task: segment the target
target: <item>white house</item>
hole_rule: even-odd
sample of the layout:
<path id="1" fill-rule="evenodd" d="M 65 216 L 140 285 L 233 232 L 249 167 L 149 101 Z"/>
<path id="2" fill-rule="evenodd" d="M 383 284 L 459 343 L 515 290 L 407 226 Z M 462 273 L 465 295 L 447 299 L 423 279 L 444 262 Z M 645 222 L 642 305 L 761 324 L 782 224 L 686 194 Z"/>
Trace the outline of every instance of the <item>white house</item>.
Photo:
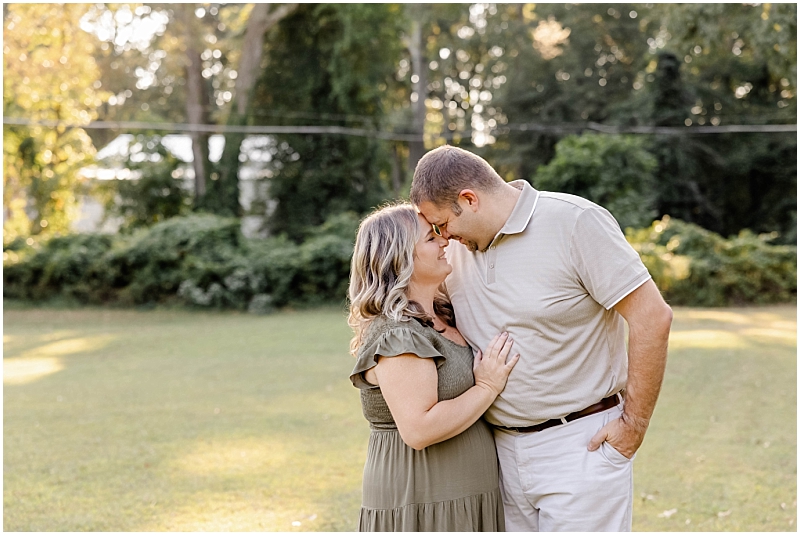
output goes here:
<path id="1" fill-rule="evenodd" d="M 241 148 L 239 178 L 240 203 L 246 215 L 242 219 L 242 231 L 247 237 L 263 236 L 261 229 L 264 218 L 275 208 L 275 202 L 267 199 L 267 179 L 273 175 L 268 165 L 271 160 L 274 137 L 266 135 L 254 135 L 245 137 Z M 154 150 L 137 142 L 133 134 L 121 134 L 96 153 L 96 164 L 82 169 L 81 174 L 89 180 L 111 180 L 115 179 L 134 180 L 138 178 L 137 173 L 124 166 L 129 158 L 134 161 L 158 160 L 159 156 Z M 161 143 L 170 153 L 183 162 L 173 175 L 189 191 L 194 191 L 194 171 L 192 167 L 193 156 L 190 136 L 185 134 L 168 134 L 161 137 Z M 104 209 L 100 201 L 85 195 L 80 202 L 80 214 L 72 227 L 75 232 L 115 232 L 119 229 L 120 221 L 109 219 L 104 220 Z M 225 142 L 224 135 L 210 135 L 209 140 L 209 160 L 216 163 L 221 158 Z M 255 200 L 266 201 L 267 211 L 262 214 L 248 214 Z"/>

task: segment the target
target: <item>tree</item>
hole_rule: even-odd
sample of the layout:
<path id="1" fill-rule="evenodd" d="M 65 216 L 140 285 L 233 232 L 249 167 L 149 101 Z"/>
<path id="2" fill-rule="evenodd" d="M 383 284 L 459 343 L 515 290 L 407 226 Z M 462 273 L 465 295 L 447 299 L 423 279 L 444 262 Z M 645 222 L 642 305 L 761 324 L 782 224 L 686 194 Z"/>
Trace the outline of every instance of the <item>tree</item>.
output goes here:
<path id="1" fill-rule="evenodd" d="M 226 124 L 237 126 L 246 125 L 250 95 L 254 82 L 263 68 L 264 36 L 275 24 L 295 8 L 296 4 L 211 4 L 143 5 L 132 10 L 127 4 L 116 6 L 93 6 L 87 15 L 87 25 L 103 42 L 105 75 L 121 83 L 120 92 L 103 111 L 103 119 L 185 122 L 192 124 Z M 219 164 L 209 161 L 208 132 L 191 132 L 195 189 L 195 208 L 227 215 L 240 215 L 238 177 L 240 144 L 245 136 L 237 133 L 226 135 L 225 149 Z M 134 39 L 137 28 L 157 26 L 157 31 L 141 39 Z M 135 84 L 138 91 L 127 89 Z"/>
<path id="2" fill-rule="evenodd" d="M 148 5 L 110 4 L 92 4 L 85 7 L 85 13 L 81 18 L 81 27 L 95 37 L 94 56 L 104 88 L 112 94 L 96 108 L 98 119 L 108 121 L 185 122 L 185 81 L 182 74 L 181 55 L 172 52 L 179 47 L 180 41 L 174 36 L 165 34 L 170 17 L 164 5 L 156 5 L 152 8 Z M 96 148 L 102 148 L 121 133 L 115 129 L 92 129 L 88 131 Z"/>
<path id="3" fill-rule="evenodd" d="M 792 4 L 729 4 L 643 5 L 639 4 L 529 5 L 501 6 L 486 18 L 486 34 L 492 35 L 492 45 L 503 51 L 493 68 L 508 75 L 508 80 L 492 91 L 498 130 L 493 134 L 498 141 L 482 151 L 504 177 L 533 179 L 535 168 L 553 159 L 558 140 L 590 122 L 618 125 L 677 126 L 782 123 L 796 123 L 796 6 Z M 795 134 L 730 134 L 651 137 L 649 149 L 659 160 L 655 183 L 658 215 L 670 214 L 727 236 L 747 227 L 759 232 L 778 230 L 790 240 L 796 219 L 796 159 L 786 157 L 796 150 Z M 504 123 L 568 125 L 560 131 L 541 132 L 523 127 L 501 130 Z"/>
<path id="4" fill-rule="evenodd" d="M 201 50 L 204 46 L 204 31 L 196 15 L 196 9 L 194 4 L 175 4 L 175 20 L 178 24 L 178 31 L 182 32 L 182 41 L 185 54 L 184 61 L 186 84 L 186 116 L 189 124 L 198 125 L 204 125 L 209 124 L 209 89 L 203 74 L 203 59 L 201 55 Z M 200 203 L 206 194 L 208 175 L 208 163 L 209 149 L 208 145 L 209 133 L 200 131 L 192 131 L 190 135 L 192 142 L 193 165 L 194 174 L 196 203 Z"/>
<path id="5" fill-rule="evenodd" d="M 625 102 L 642 89 L 648 60 L 646 36 L 658 22 L 652 16 L 650 8 L 639 4 L 528 4 L 504 7 L 487 19 L 488 33 L 495 35 L 499 56 L 496 68 L 508 78 L 495 92 L 492 102 L 497 111 L 498 127 L 505 123 L 534 123 L 559 126 L 610 122 L 614 106 Z M 510 179 L 530 179 L 538 167 L 553 159 L 558 140 L 576 130 L 539 132 L 533 129 L 516 128 L 495 133 L 497 141 L 487 152 L 492 157 L 502 162 L 501 172 Z"/>
<path id="6" fill-rule="evenodd" d="M 427 110 L 426 102 L 428 95 L 428 75 L 429 65 L 427 60 L 428 56 L 427 44 L 428 40 L 423 32 L 423 26 L 427 26 L 430 16 L 430 10 L 426 4 L 412 4 L 407 7 L 407 14 L 410 20 L 410 31 L 404 40 L 410 54 L 412 77 L 413 97 L 411 101 L 412 115 L 412 123 L 411 132 L 423 137 Z M 408 168 L 413 170 L 425 152 L 424 140 L 422 138 L 418 141 L 409 141 L 408 146 L 409 155 Z"/>
<path id="7" fill-rule="evenodd" d="M 642 228 L 651 224 L 656 214 L 655 208 L 654 173 L 657 164 L 656 158 L 648 152 L 646 140 L 632 136 L 611 136 L 587 133 L 580 136 L 567 136 L 556 144 L 554 158 L 545 166 L 540 166 L 532 181 L 538 189 L 569 193 L 584 197 L 608 209 L 615 217 L 623 229 L 630 227 Z"/>
<path id="8" fill-rule="evenodd" d="M 649 40 L 653 58 L 648 65 L 644 88 L 625 104 L 613 110 L 613 120 L 621 124 L 651 124 L 668 126 L 782 123 L 796 123 L 795 67 L 776 57 L 776 50 L 783 50 L 787 41 L 786 32 L 796 33 L 796 6 L 725 5 L 686 5 L 654 8 L 659 15 L 660 24 L 655 37 Z M 732 235 L 745 227 L 760 232 L 780 231 L 783 240 L 794 239 L 796 197 L 784 193 L 796 190 L 796 159 L 786 157 L 797 150 L 794 134 L 731 134 L 708 136 L 655 136 L 649 149 L 659 160 L 656 183 L 659 213 L 690 221 L 724 235 Z"/>
<path id="9" fill-rule="evenodd" d="M 61 121 L 71 124 L 86 124 L 96 117 L 96 110 L 109 95 L 101 89 L 98 69 L 94 59 L 95 43 L 93 37 L 80 28 L 80 20 L 86 7 L 78 4 L 13 4 L 8 6 L 4 24 L 4 115 L 37 121 Z M 77 212 L 77 196 L 82 183 L 77 171 L 92 161 L 94 149 L 90 139 L 81 127 L 4 126 L 4 242 L 29 235 L 47 235 L 67 232 Z"/>
<path id="10" fill-rule="evenodd" d="M 280 22 L 270 40 L 270 60 L 254 89 L 253 104 L 254 109 L 268 110 L 272 117 L 266 115 L 253 118 L 261 124 L 343 124 L 379 129 L 385 116 L 385 95 L 394 83 L 393 59 L 399 55 L 401 14 L 397 5 L 368 4 L 304 4 Z M 350 210 L 363 214 L 386 197 L 390 178 L 390 165 L 385 145 L 373 138 L 336 135 L 281 135 L 273 136 L 274 141 L 268 149 L 272 156 L 269 195 L 277 204 L 269 219 L 269 229 L 275 233 L 285 233 L 292 239 L 301 240 L 309 228 L 321 224 L 330 215 Z"/>
<path id="11" fill-rule="evenodd" d="M 141 134 L 131 148 L 131 153 L 125 166 L 138 176 L 135 180 L 121 179 L 100 182 L 96 189 L 105 205 L 105 216 L 121 219 L 121 231 L 125 232 L 152 225 L 169 218 L 187 214 L 190 210 L 192 199 L 181 183 L 174 179 L 176 170 L 182 162 L 170 153 L 157 136 L 149 139 Z M 148 153 L 143 152 L 146 146 Z"/>
<path id="12" fill-rule="evenodd" d="M 242 44 L 242 50 L 238 68 L 234 96 L 231 103 L 227 124 L 233 126 L 244 126 L 247 122 L 253 88 L 263 68 L 264 49 L 269 45 L 264 42 L 265 36 L 273 27 L 297 8 L 297 4 L 285 4 L 272 8 L 270 4 L 256 4 L 249 15 Z M 238 172 L 240 165 L 239 157 L 244 134 L 238 133 L 228 133 L 225 137 L 225 145 L 219 164 L 219 178 L 206 205 L 214 208 L 213 212 L 225 215 L 240 215 Z"/>

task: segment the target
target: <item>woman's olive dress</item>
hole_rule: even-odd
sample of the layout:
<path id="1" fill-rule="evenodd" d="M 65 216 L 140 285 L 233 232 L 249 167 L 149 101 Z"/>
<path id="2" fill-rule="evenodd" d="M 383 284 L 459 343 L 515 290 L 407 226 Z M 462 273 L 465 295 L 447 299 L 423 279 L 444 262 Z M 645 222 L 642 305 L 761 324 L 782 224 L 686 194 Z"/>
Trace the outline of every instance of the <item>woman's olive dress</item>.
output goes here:
<path id="1" fill-rule="evenodd" d="M 411 353 L 423 358 L 434 358 L 438 374 L 438 401 L 454 399 L 474 385 L 472 349 L 449 340 L 434 330 L 414 320 L 398 322 L 379 316 L 366 329 L 351 378 L 353 385 L 360 389 L 363 412 L 371 428 L 363 480 L 363 495 L 358 531 L 504 531 L 504 520 L 498 478 L 498 462 L 492 433 L 482 418 L 458 436 L 417 451 L 404 443 L 379 388 L 367 382 L 363 373 L 376 365 L 377 356 L 390 357 Z"/>

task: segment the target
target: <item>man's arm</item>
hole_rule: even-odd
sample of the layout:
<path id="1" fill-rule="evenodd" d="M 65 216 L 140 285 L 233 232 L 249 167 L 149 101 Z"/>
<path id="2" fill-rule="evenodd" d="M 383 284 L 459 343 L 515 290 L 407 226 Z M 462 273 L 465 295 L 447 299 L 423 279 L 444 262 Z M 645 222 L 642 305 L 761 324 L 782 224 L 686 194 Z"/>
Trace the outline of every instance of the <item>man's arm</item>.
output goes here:
<path id="1" fill-rule="evenodd" d="M 629 339 L 628 354 L 629 364 L 623 416 L 608 423 L 589 441 L 588 450 L 593 451 L 600 447 L 602 442 L 606 441 L 626 457 L 631 458 L 641 445 L 656 403 L 662 382 L 666 363 L 668 339 L 672 318 L 672 311 L 664 301 L 654 282 L 649 280 L 620 301 L 614 308 L 627 322 L 629 327 Z"/>

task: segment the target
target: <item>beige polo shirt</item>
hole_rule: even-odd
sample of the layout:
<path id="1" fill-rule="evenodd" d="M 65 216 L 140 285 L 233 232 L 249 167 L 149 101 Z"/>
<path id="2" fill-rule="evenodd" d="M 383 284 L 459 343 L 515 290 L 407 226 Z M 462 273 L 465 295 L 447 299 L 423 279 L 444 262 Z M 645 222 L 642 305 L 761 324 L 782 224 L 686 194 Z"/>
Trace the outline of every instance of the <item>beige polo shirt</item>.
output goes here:
<path id="1" fill-rule="evenodd" d="M 485 349 L 496 333 L 507 330 L 515 342 L 514 349 L 521 357 L 508 379 L 507 386 L 484 416 L 491 424 L 509 426 L 529 426 L 580 410 L 624 388 L 627 377 L 627 359 L 623 319 L 612 307 L 651 277 L 638 255 L 627 242 L 618 224 L 608 211 L 586 199 L 566 194 L 537 191 L 526 182 L 519 179 L 511 184 L 523 190 L 508 220 L 485 252 L 471 252 L 459 242 L 451 242 L 447 249 L 447 257 L 454 269 L 445 282 L 455 310 L 458 329 L 473 348 Z"/>

